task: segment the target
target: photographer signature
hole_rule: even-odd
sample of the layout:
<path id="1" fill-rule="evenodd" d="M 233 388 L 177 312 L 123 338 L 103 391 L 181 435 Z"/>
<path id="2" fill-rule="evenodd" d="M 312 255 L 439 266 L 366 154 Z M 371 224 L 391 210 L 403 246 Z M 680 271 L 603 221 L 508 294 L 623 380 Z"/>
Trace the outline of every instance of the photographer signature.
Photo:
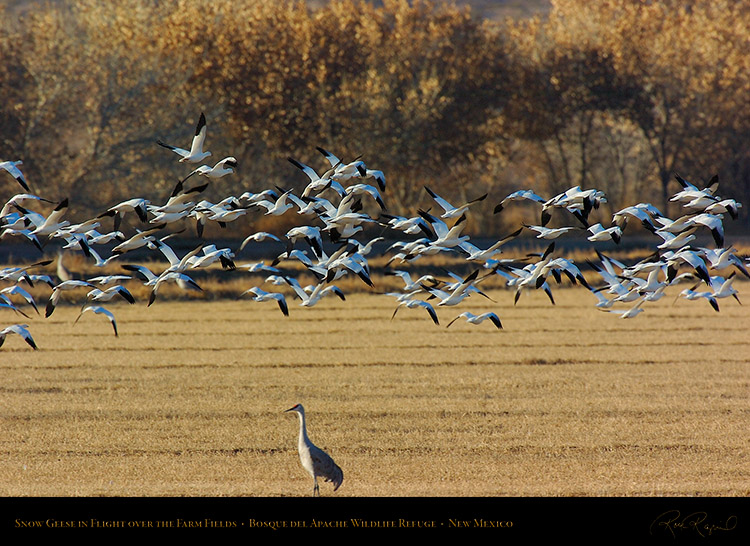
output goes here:
<path id="1" fill-rule="evenodd" d="M 724 522 L 708 522 L 708 514 L 705 512 L 694 512 L 683 517 L 679 510 L 670 510 L 657 517 L 652 523 L 649 530 L 652 535 L 657 531 L 661 530 L 665 532 L 669 531 L 674 539 L 680 531 L 692 531 L 703 537 L 709 536 L 716 532 L 723 531 L 731 531 L 735 529 L 737 525 L 737 516 L 731 515 Z"/>

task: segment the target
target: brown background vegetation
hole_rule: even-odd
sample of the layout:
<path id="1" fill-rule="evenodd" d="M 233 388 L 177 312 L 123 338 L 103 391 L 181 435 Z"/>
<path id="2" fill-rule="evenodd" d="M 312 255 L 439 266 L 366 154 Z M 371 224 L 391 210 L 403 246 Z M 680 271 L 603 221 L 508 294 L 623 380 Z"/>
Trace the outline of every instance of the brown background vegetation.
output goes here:
<path id="1" fill-rule="evenodd" d="M 346 0 L 317 3 L 219 0 L 123 1 L 111 5 L 86 0 L 40 4 L 32 10 L 11 11 L 0 19 L 0 158 L 23 159 L 25 172 L 35 191 L 53 200 L 69 196 L 73 210 L 97 211 L 127 197 L 162 195 L 180 176 L 172 155 L 154 144 L 157 138 L 185 146 L 199 111 L 205 111 L 209 121 L 208 141 L 214 160 L 233 154 L 240 162 L 239 175 L 221 181 L 221 193 L 305 182 L 285 158 L 290 155 L 319 169 L 323 164 L 314 147 L 323 145 L 345 159 L 360 155 L 394 182 L 389 189 L 395 213 L 414 208 L 425 184 L 455 200 L 489 191 L 501 193 L 529 186 L 544 195 L 577 185 L 605 190 L 613 207 L 649 200 L 661 207 L 672 190 L 673 171 L 698 182 L 719 173 L 722 192 L 747 201 L 750 176 L 747 141 L 750 134 L 750 10 L 747 3 L 727 0 L 594 2 L 557 0 L 533 17 L 482 19 L 483 9 L 422 1 L 389 0 L 376 4 Z M 500 228 L 489 201 L 476 209 L 478 223 L 486 233 Z M 6 183 L 0 190 L 7 195 L 17 189 Z"/>

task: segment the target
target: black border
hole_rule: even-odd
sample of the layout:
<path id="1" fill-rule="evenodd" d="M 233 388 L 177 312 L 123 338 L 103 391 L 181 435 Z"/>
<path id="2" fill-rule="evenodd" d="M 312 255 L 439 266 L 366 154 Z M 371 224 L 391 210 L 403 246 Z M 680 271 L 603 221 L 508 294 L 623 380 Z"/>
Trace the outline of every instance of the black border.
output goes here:
<path id="1" fill-rule="evenodd" d="M 605 542 L 633 540 L 664 544 L 683 544 L 750 543 L 750 498 L 475 498 L 356 498 L 334 497 L 310 498 L 131 498 L 114 497 L 100 498 L 7 498 L 2 499 L 0 526 L 3 536 L 28 537 L 38 536 L 39 530 L 79 536 L 105 533 L 147 536 L 159 531 L 229 534 L 243 538 L 266 536 L 284 537 L 299 533 L 312 537 L 323 533 L 327 536 L 418 533 L 427 538 L 442 533 L 467 536 L 477 534 L 511 542 L 547 537 L 595 540 Z"/>

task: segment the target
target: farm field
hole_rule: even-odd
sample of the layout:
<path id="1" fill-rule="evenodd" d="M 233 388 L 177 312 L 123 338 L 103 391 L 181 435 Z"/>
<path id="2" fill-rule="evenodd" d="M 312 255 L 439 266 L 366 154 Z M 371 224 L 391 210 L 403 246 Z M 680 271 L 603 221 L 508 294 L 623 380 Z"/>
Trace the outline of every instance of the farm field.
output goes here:
<path id="1" fill-rule="evenodd" d="M 595 298 L 582 288 L 557 289 L 554 307 L 542 293 L 525 294 L 514 307 L 512 293 L 499 290 L 488 293 L 497 303 L 475 296 L 453 309 L 439 308 L 440 327 L 421 310 L 401 309 L 392 321 L 393 299 L 364 293 L 348 295 L 345 302 L 330 297 L 308 310 L 290 301 L 290 317 L 284 317 L 274 302 L 228 301 L 158 301 L 153 307 L 115 305 L 120 336 L 115 338 L 108 320 L 88 314 L 74 325 L 79 308 L 62 306 L 48 319 L 33 319 L 34 338 L 40 349 L 34 352 L 17 336 L 10 337 L 0 351 L 2 373 L 0 494 L 4 496 L 308 496 L 313 482 L 300 465 L 297 453 L 298 416 L 282 412 L 299 402 L 306 406 L 310 439 L 329 452 L 344 471 L 344 485 L 334 494 L 329 483 L 321 483 L 322 496 L 747 496 L 750 492 L 750 446 L 746 428 L 750 411 L 750 320 L 746 309 L 733 300 L 724 300 L 719 314 L 705 304 L 666 297 L 631 321 L 594 309 Z M 448 329 L 444 325 L 462 311 L 495 311 L 504 323 L 501 331 L 488 322 L 475 326 L 459 320 Z"/>

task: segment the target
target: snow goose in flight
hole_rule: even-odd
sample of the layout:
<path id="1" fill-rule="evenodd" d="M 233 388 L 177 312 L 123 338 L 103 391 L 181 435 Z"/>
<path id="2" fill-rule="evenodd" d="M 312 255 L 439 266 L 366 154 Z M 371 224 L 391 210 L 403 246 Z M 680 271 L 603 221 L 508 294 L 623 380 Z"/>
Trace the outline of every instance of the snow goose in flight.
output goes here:
<path id="1" fill-rule="evenodd" d="M 534 263 L 528 264 L 522 269 L 510 267 L 510 271 L 516 275 L 516 279 L 508 282 L 508 286 L 516 288 L 514 299 L 514 305 L 516 305 L 524 289 L 543 289 L 554 306 L 555 302 L 550 288 L 548 282 L 539 279 L 545 266 L 551 262 L 555 246 L 553 241 L 542 254 L 540 260 Z"/>
<path id="2" fill-rule="evenodd" d="M 591 235 L 586 239 L 593 242 L 613 241 L 617 244 L 619 244 L 622 236 L 622 231 L 619 226 L 615 225 L 605 229 L 600 222 L 589 227 L 588 230 Z"/>
<path id="3" fill-rule="evenodd" d="M 738 217 L 738 210 L 743 205 L 733 199 L 724 199 L 715 203 L 711 204 L 704 209 L 704 212 L 714 214 L 719 214 L 728 213 L 735 221 Z"/>
<path id="4" fill-rule="evenodd" d="M 558 228 L 549 228 L 542 226 L 529 225 L 524 223 L 523 226 L 530 230 L 534 231 L 539 234 L 535 238 L 551 240 L 555 239 L 568 232 L 581 230 L 581 228 L 573 226 L 562 227 Z"/>
<path id="5" fill-rule="evenodd" d="M 279 216 L 283 214 L 289 209 L 294 207 L 294 204 L 288 202 L 288 197 L 291 193 L 291 190 L 286 190 L 273 202 L 264 199 L 253 202 L 252 205 L 262 207 L 266 209 L 265 215 Z"/>
<path id="6" fill-rule="evenodd" d="M 368 263 L 363 257 L 354 255 L 341 256 L 334 260 L 330 260 L 326 265 L 327 270 L 325 277 L 328 283 L 336 279 L 340 278 L 346 271 L 350 271 L 354 273 L 368 286 L 373 287 L 374 285 L 370 277 L 370 272 Z"/>
<path id="7" fill-rule="evenodd" d="M 691 301 L 702 299 L 706 299 L 716 312 L 720 311 L 718 303 L 716 299 L 713 295 L 713 291 L 703 291 L 699 292 L 695 290 L 699 285 L 695 285 L 691 288 L 682 290 L 675 299 L 674 303 L 681 297 Z"/>
<path id="8" fill-rule="evenodd" d="M 663 242 L 657 246 L 658 249 L 663 250 L 677 250 L 684 247 L 686 244 L 695 239 L 695 232 L 697 231 L 697 227 L 693 227 L 676 235 L 668 231 L 657 230 L 655 234 L 662 238 Z"/>
<path id="9" fill-rule="evenodd" d="M 44 260 L 24 267 L 11 267 L 0 269 L 0 280 L 11 282 L 16 284 L 23 280 L 33 287 L 33 280 L 30 279 L 29 270 L 36 267 L 42 267 L 51 264 L 53 260 Z"/>
<path id="10" fill-rule="evenodd" d="M 329 290 L 330 287 L 327 287 L 325 282 L 321 282 L 315 286 L 311 292 L 306 291 L 294 278 L 285 277 L 288 283 L 302 301 L 301 301 L 300 305 L 306 307 L 311 307 L 315 305 L 325 296 L 331 293 L 335 293 L 335 290 Z"/>
<path id="11" fill-rule="evenodd" d="M 116 285 L 104 290 L 96 288 L 87 293 L 87 300 L 94 302 L 104 302 L 109 301 L 119 296 L 130 304 L 135 304 L 135 300 L 131 293 L 127 289 L 120 285 Z"/>
<path id="12" fill-rule="evenodd" d="M 479 324 L 485 320 L 488 319 L 494 324 L 497 329 L 502 329 L 502 325 L 500 320 L 495 313 L 489 312 L 477 315 L 467 311 L 462 313 L 449 322 L 446 328 L 450 327 L 452 324 L 461 318 L 465 318 L 468 323 L 473 324 Z"/>
<path id="13" fill-rule="evenodd" d="M 647 209 L 636 205 L 626 207 L 618 211 L 613 214 L 612 223 L 613 226 L 618 226 L 623 231 L 624 231 L 628 222 L 628 218 L 632 217 L 640 221 L 643 227 L 652 233 L 656 231 L 656 227 L 654 224 L 654 219 Z"/>
<path id="14" fill-rule="evenodd" d="M 454 284 L 449 292 L 421 284 L 422 288 L 427 291 L 432 295 L 440 300 L 437 305 L 440 306 L 451 306 L 456 305 L 462 301 L 471 294 L 474 282 L 477 280 L 479 270 L 475 270 L 460 282 Z"/>
<path id="15" fill-rule="evenodd" d="M 380 242 L 385 240 L 384 237 L 376 237 L 371 239 L 363 245 L 354 239 L 350 239 L 349 243 L 356 246 L 356 252 L 362 256 L 367 256 L 372 252 L 374 245 Z"/>
<path id="16" fill-rule="evenodd" d="M 277 236 L 270 233 L 261 231 L 262 232 L 256 232 L 251 234 L 244 239 L 236 252 L 238 253 L 244 249 L 249 243 L 254 242 L 262 242 L 269 239 L 274 241 L 281 242 L 281 240 Z"/>
<path id="17" fill-rule="evenodd" d="M 369 194 L 377 203 L 382 210 L 386 210 L 387 208 L 377 188 L 368 184 L 354 184 L 346 188 L 345 191 L 344 199 L 353 199 L 357 196 L 364 194 Z"/>
<path id="18" fill-rule="evenodd" d="M 269 188 L 257 193 L 255 193 L 248 191 L 245 192 L 238 197 L 238 200 L 247 204 L 251 204 L 261 200 L 274 200 L 278 199 L 278 195 L 277 191 Z"/>
<path id="19" fill-rule="evenodd" d="M 466 214 L 462 215 L 450 228 L 443 221 L 422 210 L 418 210 L 419 214 L 430 224 L 436 235 L 436 239 L 431 242 L 429 246 L 448 248 L 452 248 L 458 246 L 462 243 L 469 240 L 469 236 L 462 236 L 461 234 L 466 225 Z"/>
<path id="20" fill-rule="evenodd" d="M 455 206 L 448 202 L 433 191 L 429 187 L 424 186 L 427 192 L 444 211 L 444 212 L 440 217 L 445 219 L 454 218 L 458 218 L 464 214 L 472 204 L 483 201 L 487 197 L 486 193 L 459 206 Z"/>
<path id="21" fill-rule="evenodd" d="M 711 277 L 711 287 L 713 288 L 712 297 L 716 299 L 721 299 L 729 297 L 734 297 L 740 305 L 741 303 L 738 296 L 738 292 L 732 285 L 736 277 L 736 272 L 732 272 L 727 278 L 719 277 Z"/>
<path id="22" fill-rule="evenodd" d="M 495 255 L 502 252 L 502 246 L 519 235 L 523 228 L 519 228 L 518 230 L 498 241 L 485 250 L 480 249 L 471 243 L 466 241 L 458 245 L 467 255 L 467 261 L 472 261 L 485 262 L 490 259 Z"/>
<path id="23" fill-rule="evenodd" d="M 9 227 L 12 225 L 13 229 L 20 229 L 26 227 L 33 229 L 42 225 L 46 219 L 44 215 L 26 208 L 15 202 L 12 206 L 21 214 L 13 213 L 6 216 L 6 220 L 4 224 Z"/>
<path id="24" fill-rule="evenodd" d="M 136 234 L 116 246 L 112 250 L 112 256 L 118 256 L 130 251 L 135 250 L 147 246 L 153 247 L 154 241 L 156 241 L 156 237 L 154 235 L 159 231 L 164 228 L 166 224 L 161 224 L 151 229 L 144 231 L 136 230 Z"/>
<path id="25" fill-rule="evenodd" d="M 8 334 L 16 334 L 22 337 L 27 344 L 33 348 L 31 349 L 37 350 L 38 348 L 31 335 L 28 329 L 28 325 L 15 324 L 0 330 L 0 346 L 2 346 Z"/>
<path id="26" fill-rule="evenodd" d="M 45 317 L 48 318 L 54 311 L 60 300 L 62 292 L 79 288 L 93 288 L 92 284 L 86 281 L 78 280 L 66 280 L 54 286 L 46 307 Z"/>
<path id="27" fill-rule="evenodd" d="M 38 315 L 39 312 L 34 299 L 26 290 L 21 287 L 17 285 L 14 285 L 0 290 L 0 294 L 15 295 L 21 296 L 25 301 L 33 307 Z"/>
<path id="28" fill-rule="evenodd" d="M 326 296 L 333 295 L 337 297 L 342 301 L 346 301 L 346 297 L 344 293 L 338 286 L 334 285 L 327 285 L 321 292 L 321 298 Z M 303 289 L 309 294 L 313 293 L 318 285 L 306 285 Z"/>
<path id="29" fill-rule="evenodd" d="M 234 169 L 238 168 L 238 163 L 236 158 L 230 156 L 225 158 L 218 162 L 212 167 L 206 165 L 202 165 L 195 169 L 186 177 L 182 180 L 183 184 L 187 179 L 196 174 L 203 175 L 210 179 L 215 180 L 219 179 L 229 174 L 234 173 Z"/>
<path id="30" fill-rule="evenodd" d="M 735 267 L 744 275 L 750 279 L 750 274 L 744 265 L 741 259 L 736 256 L 737 249 L 730 247 L 725 249 L 717 249 L 717 250 L 702 248 L 703 254 L 708 261 L 710 268 L 714 270 L 721 270 L 731 267 Z"/>
<path id="31" fill-rule="evenodd" d="M 120 231 L 114 231 L 102 234 L 95 230 L 91 230 L 84 234 L 89 245 L 101 245 L 110 243 L 113 241 L 123 242 L 126 240 L 123 233 Z"/>
<path id="32" fill-rule="evenodd" d="M 289 315 L 287 304 L 284 295 L 280 293 L 275 293 L 267 292 L 257 287 L 253 287 L 241 293 L 240 297 L 248 294 L 252 294 L 252 300 L 259 302 L 270 301 L 275 300 L 285 317 Z"/>
<path id="33" fill-rule="evenodd" d="M 399 263 L 416 261 L 418 259 L 423 256 L 429 256 L 444 252 L 448 252 L 452 250 L 450 247 L 437 246 L 428 242 L 427 242 L 425 243 L 419 243 L 410 248 L 408 251 L 399 252 L 390 258 L 386 265 L 387 268 L 394 262 L 398 261 Z"/>
<path id="34" fill-rule="evenodd" d="M 286 239 L 290 242 L 287 251 L 291 251 L 292 248 L 295 242 L 300 239 L 304 239 L 309 245 L 318 257 L 322 256 L 323 252 L 323 245 L 320 233 L 320 228 L 312 226 L 299 226 L 289 230 L 285 235 Z"/>
<path id="35" fill-rule="evenodd" d="M 24 175 L 19 168 L 22 163 L 21 159 L 16 161 L 4 161 L 0 162 L 0 168 L 8 172 L 12 176 L 13 176 L 16 180 L 27 193 L 30 189 Z"/>
<path id="36" fill-rule="evenodd" d="M 707 195 L 701 195 L 688 202 L 683 204 L 683 208 L 690 209 L 695 209 L 704 211 L 707 208 L 718 203 L 720 199 L 718 197 Z"/>
<path id="37" fill-rule="evenodd" d="M 194 258 L 200 252 L 203 247 L 201 244 L 187 253 L 181 258 L 179 258 L 171 247 L 161 240 L 154 241 L 155 246 L 162 252 L 162 254 L 166 257 L 170 264 L 169 268 L 164 272 L 180 272 L 184 271 L 190 267 L 190 260 Z"/>
<path id="38" fill-rule="evenodd" d="M 588 228 L 588 222 L 587 218 L 590 211 L 593 207 L 598 207 L 601 201 L 606 201 L 602 192 L 595 190 L 581 190 L 580 186 L 575 186 L 552 198 L 543 203 L 541 213 L 541 226 L 546 226 L 549 222 L 551 218 L 551 210 L 556 209 L 565 209 L 572 214 L 583 224 L 584 228 Z"/>
<path id="39" fill-rule="evenodd" d="M 202 291 L 202 288 L 191 278 L 183 273 L 176 271 L 166 271 L 157 277 L 152 289 L 147 306 L 151 306 L 155 300 L 159 289 L 162 284 L 166 282 L 175 282 L 182 290 L 191 290 Z"/>
<path id="40" fill-rule="evenodd" d="M 579 283 L 586 288 L 590 290 L 591 288 L 582 274 L 580 270 L 572 261 L 561 257 L 559 257 L 551 260 L 541 267 L 539 274 L 536 280 L 537 288 L 543 284 L 544 280 L 549 273 L 552 273 L 555 279 L 559 284 L 561 280 L 560 272 L 566 275 L 573 284 Z"/>
<path id="41" fill-rule="evenodd" d="M 188 150 L 167 144 L 160 140 L 157 140 L 157 144 L 174 152 L 180 156 L 180 162 L 197 163 L 210 156 L 212 152 L 203 151 L 206 135 L 206 121 L 204 113 L 201 113 L 196 128 L 195 134 L 192 140 L 190 151 Z"/>
<path id="42" fill-rule="evenodd" d="M 407 308 L 412 309 L 422 308 L 426 310 L 435 324 L 439 326 L 439 322 L 437 314 L 431 304 L 425 301 L 416 299 L 404 299 L 399 301 L 398 305 L 394 311 L 391 320 L 395 317 L 399 309 L 403 307 Z"/>
<path id="43" fill-rule="evenodd" d="M 494 209 L 494 214 L 496 214 L 503 210 L 505 206 L 509 201 L 526 200 L 542 204 L 546 202 L 546 200 L 535 193 L 531 190 L 519 190 L 512 193 L 505 197 Z"/>
<path id="44" fill-rule="evenodd" d="M 280 270 L 272 266 L 267 265 L 262 262 L 253 262 L 255 263 L 237 264 L 236 267 L 238 269 L 242 269 L 251 273 L 272 273 L 279 274 Z"/>
<path id="45" fill-rule="evenodd" d="M 208 187 L 209 182 L 187 189 L 185 189 L 182 181 L 178 181 L 173 190 L 169 198 L 165 204 L 161 206 L 147 206 L 148 210 L 155 213 L 176 212 L 181 212 L 193 206 L 196 194 L 200 193 Z"/>
<path id="46" fill-rule="evenodd" d="M 335 218 L 321 217 L 326 225 L 322 230 L 329 233 L 332 241 L 336 243 L 341 240 L 350 238 L 364 229 L 361 224 L 366 223 L 372 223 L 377 222 L 365 214 L 351 213 L 347 213 L 336 216 Z"/>
<path id="47" fill-rule="evenodd" d="M 31 220 L 24 215 L 17 212 L 10 212 L 0 217 L 0 227 L 13 231 L 27 229 L 32 224 Z"/>
<path id="48" fill-rule="evenodd" d="M 110 217 L 114 217 L 114 231 L 118 231 L 121 224 L 122 215 L 127 212 L 134 211 L 142 223 L 147 223 L 148 220 L 147 215 L 147 206 L 151 203 L 147 200 L 142 198 L 134 198 L 122 202 L 110 208 L 105 212 L 100 214 L 97 218 Z"/>
<path id="49" fill-rule="evenodd" d="M 599 308 L 612 313 L 619 314 L 621 319 L 626 319 L 633 318 L 643 311 L 642 306 L 646 299 L 641 297 L 635 305 L 630 308 L 625 310 L 615 309 L 607 309 Z"/>
<path id="50" fill-rule="evenodd" d="M 607 309 L 612 307 L 614 303 L 614 299 L 609 299 L 601 293 L 603 289 L 595 289 L 590 291 L 595 295 L 598 301 L 594 307 Z"/>
<path id="51" fill-rule="evenodd" d="M 395 216 L 383 213 L 381 213 L 380 218 L 387 220 L 386 226 L 413 236 L 421 232 L 430 236 L 434 235 L 429 230 L 425 221 L 421 216 L 412 217 L 410 218 L 399 216 Z"/>
<path id="52" fill-rule="evenodd" d="M 407 271 L 401 270 L 387 270 L 383 273 L 386 275 L 400 277 L 404 283 L 403 290 L 409 292 L 420 289 L 422 283 L 429 283 L 434 286 L 440 285 L 440 281 L 432 275 L 428 274 L 423 275 L 415 281 Z"/>
<path id="53" fill-rule="evenodd" d="M 675 178 L 682 188 L 682 190 L 673 195 L 670 199 L 671 202 L 689 203 L 697 198 L 701 198 L 704 197 L 713 198 L 714 194 L 718 188 L 718 175 L 714 175 L 704 189 L 701 189 L 686 180 L 676 173 L 674 173 Z"/>
<path id="54" fill-rule="evenodd" d="M 33 194 L 26 193 L 24 194 L 16 194 L 8 200 L 0 211 L 0 224 L 2 223 L 2 219 L 6 217 L 10 214 L 10 210 L 16 206 L 29 201 L 40 201 L 48 203 L 53 203 L 53 202 Z"/>
<path id="55" fill-rule="evenodd" d="M 29 229 L 19 229 L 5 228 L 0 234 L 0 239 L 4 238 L 8 236 L 19 236 L 24 238 L 33 244 L 39 251 L 43 253 L 43 247 L 37 236 Z"/>
<path id="56" fill-rule="evenodd" d="M 339 182 L 333 180 L 331 177 L 335 172 L 333 167 L 327 171 L 321 176 L 312 168 L 288 156 L 288 161 L 303 172 L 308 177 L 310 181 L 301 194 L 302 197 L 309 197 L 312 193 L 319 194 L 327 189 L 331 189 L 343 197 L 345 190 Z"/>
<path id="57" fill-rule="evenodd" d="M 383 172 L 379 170 L 369 169 L 362 165 L 358 165 L 357 168 L 362 178 L 373 178 L 376 182 L 381 191 L 385 191 L 386 185 L 386 181 L 385 176 Z"/>
<path id="58" fill-rule="evenodd" d="M 132 277 L 128 275 L 118 275 L 106 275 L 98 276 L 91 278 L 85 280 L 90 283 L 94 284 L 98 284 L 102 286 L 132 279 Z"/>
<path id="59" fill-rule="evenodd" d="M 66 212 L 68 207 L 68 199 L 66 198 L 59 202 L 51 213 L 45 218 L 43 223 L 35 228 L 32 233 L 38 236 L 51 235 L 60 229 L 69 225 L 71 222 L 61 220 L 63 216 Z"/>
<path id="60" fill-rule="evenodd" d="M 74 322 L 74 324 L 78 322 L 85 312 L 91 311 L 96 314 L 100 314 L 104 316 L 109 320 L 112 325 L 114 332 L 115 336 L 118 337 L 118 333 L 115 318 L 112 312 L 101 306 L 97 305 L 85 304 L 80 313 Z"/>
<path id="61" fill-rule="evenodd" d="M 453 282 L 444 282 L 442 289 L 446 292 L 450 292 L 454 290 L 464 283 L 464 279 L 456 273 L 452 272 L 445 268 L 441 268 L 453 279 Z M 466 288 L 467 294 L 476 293 L 496 303 L 493 299 L 483 292 L 475 285 L 486 277 L 494 274 L 494 271 L 482 277 L 477 279 L 475 283 L 469 284 Z"/>
<path id="62" fill-rule="evenodd" d="M 612 294 L 618 297 L 628 294 L 633 286 L 633 282 L 622 275 L 618 275 L 614 270 L 611 264 L 607 261 L 602 263 L 602 268 L 592 262 L 588 261 L 589 266 L 597 272 L 602 278 L 607 285 L 591 291 L 598 293 L 605 290 L 607 293 Z"/>
<path id="63" fill-rule="evenodd" d="M 294 249 L 288 252 L 286 251 L 279 254 L 272 262 L 270 267 L 274 267 L 281 262 L 287 260 L 294 260 L 298 261 L 308 268 L 312 267 L 316 265 L 310 258 L 304 250 Z"/>
<path id="64" fill-rule="evenodd" d="M 21 315 L 27 319 L 31 319 L 26 313 L 21 310 L 13 303 L 9 297 L 4 294 L 0 293 L 0 309 L 4 308 L 13 310 L 16 313 Z"/>
<path id="65" fill-rule="evenodd" d="M 701 280 L 710 286 L 710 278 L 705 261 L 701 252 L 693 250 L 688 247 L 686 247 L 674 252 L 665 253 L 663 257 L 667 263 L 667 280 L 671 283 L 676 276 L 682 262 L 688 264 L 695 272 Z"/>
<path id="66" fill-rule="evenodd" d="M 146 267 L 141 265 L 129 264 L 125 264 L 121 266 L 124 270 L 133 272 L 139 275 L 145 286 L 152 286 L 158 281 L 158 276 L 154 274 L 151 270 Z"/>
<path id="67" fill-rule="evenodd" d="M 194 255 L 188 258 L 186 262 L 189 268 L 194 269 L 208 266 L 219 261 L 223 269 L 231 271 L 235 270 L 236 266 L 233 261 L 234 253 L 228 248 L 218 249 L 213 243 L 202 248 L 203 255 Z"/>
<path id="68" fill-rule="evenodd" d="M 366 165 L 358 158 L 351 162 L 346 164 L 337 157 L 328 151 L 320 147 L 315 147 L 329 162 L 334 172 L 329 176 L 335 180 L 341 182 L 348 180 L 352 178 L 361 176 L 360 168 L 366 169 Z"/>
<path id="69" fill-rule="evenodd" d="M 699 224 L 708 228 L 711 232 L 717 248 L 722 248 L 724 245 L 724 236 L 723 219 L 721 215 L 706 213 L 702 213 L 692 218 L 692 224 Z"/>

